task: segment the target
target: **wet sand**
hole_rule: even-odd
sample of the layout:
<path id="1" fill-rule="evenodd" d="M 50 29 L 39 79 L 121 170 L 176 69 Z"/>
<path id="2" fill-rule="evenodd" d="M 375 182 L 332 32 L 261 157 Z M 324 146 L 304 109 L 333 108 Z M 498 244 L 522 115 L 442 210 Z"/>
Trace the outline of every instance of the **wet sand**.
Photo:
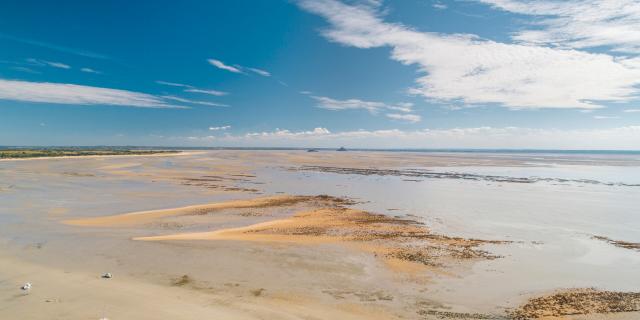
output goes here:
<path id="1" fill-rule="evenodd" d="M 509 165 L 523 168 L 545 166 L 558 159 L 544 158 L 537 163 L 531 159 L 505 156 L 396 154 L 392 153 L 323 153 L 310 155 L 303 152 L 217 151 L 174 155 L 75 159 L 48 159 L 41 161 L 4 162 L 0 166 L 0 198 L 5 206 L 0 211 L 0 318 L 43 319 L 180 319 L 208 318 L 241 319 L 634 319 L 640 316 L 634 279 L 627 281 L 633 290 L 586 289 L 597 284 L 586 277 L 578 286 L 566 286 L 548 268 L 550 285 L 541 288 L 511 289 L 509 281 L 495 282 L 493 286 L 478 286 L 473 279 L 500 275 L 490 268 L 518 260 L 518 253 L 545 246 L 544 242 L 500 232 L 481 232 L 482 236 L 465 236 L 444 232 L 441 225 L 457 226 L 450 221 L 429 220 L 430 210 L 418 217 L 404 210 L 402 201 L 391 207 L 382 204 L 378 194 L 344 188 L 345 183 L 356 185 L 358 176 L 367 176 L 366 184 L 390 184 L 383 196 L 389 199 L 411 191 L 421 181 L 405 181 L 388 172 L 430 172 L 427 168 L 458 164 L 486 167 Z M 626 258 L 637 254 L 635 242 L 595 230 L 583 238 Z M 515 179 L 492 181 L 446 175 L 430 186 L 453 183 L 456 191 L 470 188 L 521 188 Z M 577 188 L 633 193 L 631 183 L 594 184 L 573 178 Z M 453 283 L 467 281 L 469 293 L 452 300 L 448 292 L 456 293 Z M 348 168 L 349 172 L 304 171 L 305 166 Z M 487 298 L 495 289 L 510 292 L 509 301 Z M 26 281 L 34 283 L 28 296 L 16 289 Z M 531 192 L 553 181 L 539 180 L 526 190 Z M 623 166 L 634 165 L 632 158 L 611 160 Z M 99 278 L 103 272 L 113 272 L 113 279 Z M 359 174 L 358 170 L 373 170 L 375 174 Z M 474 225 L 472 217 L 459 225 Z M 474 295 L 483 306 L 467 298 Z M 555 267 L 557 261 L 540 261 Z M 572 157 L 564 163 L 580 162 Z M 575 188 L 556 184 L 554 188 Z"/>
<path id="2" fill-rule="evenodd" d="M 610 238 L 602 236 L 594 236 L 591 238 L 595 239 L 600 240 L 620 248 L 628 249 L 633 250 L 640 251 L 640 243 L 635 243 L 626 241 L 610 239 Z"/>
<path id="3" fill-rule="evenodd" d="M 313 315 L 335 319 L 391 319 L 395 317 L 382 310 L 346 305 L 330 305 L 317 303 L 311 299 L 293 296 L 260 296 L 252 292 L 249 299 L 209 294 L 205 290 L 186 284 L 159 285 L 141 281 L 136 277 L 117 275 L 111 279 L 102 279 L 99 274 L 84 274 L 36 265 L 4 256 L 0 256 L 0 265 L 3 281 L 0 285 L 0 290 L 3 294 L 0 306 L 0 314 L 3 319 L 103 319 L 138 319 L 143 320 L 166 319 L 186 320 L 201 319 L 303 319 Z M 18 293 L 11 284 L 15 284 L 17 279 L 30 279 L 34 284 L 30 294 Z"/>
<path id="4" fill-rule="evenodd" d="M 444 265 L 455 260 L 474 259 L 493 259 L 498 257 L 476 248 L 485 243 L 505 243 L 505 241 L 496 241 L 456 238 L 431 233 L 427 228 L 416 221 L 346 208 L 343 204 L 349 204 L 348 200 L 323 197 L 311 197 L 299 198 L 287 197 L 289 204 L 293 199 L 306 200 L 315 200 L 318 207 L 311 211 L 298 212 L 289 218 L 269 221 L 244 227 L 194 233 L 186 233 L 134 238 L 134 240 L 155 241 L 198 240 L 224 240 L 291 243 L 297 244 L 338 243 L 345 245 L 351 245 L 382 259 L 390 266 L 400 270 L 408 270 L 414 272 L 424 267 L 445 269 Z M 210 205 L 208 206 L 231 208 L 235 205 L 245 205 L 254 201 L 261 205 L 265 199 L 255 199 L 244 203 L 230 202 Z M 191 208 L 173 209 L 182 214 L 194 213 Z M 280 204 L 288 203 L 281 200 Z M 326 203 L 332 206 L 327 208 Z"/>

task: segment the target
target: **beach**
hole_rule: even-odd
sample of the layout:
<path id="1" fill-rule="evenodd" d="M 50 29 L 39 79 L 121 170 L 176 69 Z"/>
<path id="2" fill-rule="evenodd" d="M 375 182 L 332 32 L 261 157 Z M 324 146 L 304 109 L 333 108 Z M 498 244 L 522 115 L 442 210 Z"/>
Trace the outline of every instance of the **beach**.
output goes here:
<path id="1" fill-rule="evenodd" d="M 637 208 L 640 191 L 640 154 L 602 154 L 423 152 L 264 150 L 197 150 L 171 154 L 103 156 L 8 160 L 0 161 L 0 318 L 6 319 L 338 319 L 640 319 L 640 218 Z M 27 281 L 34 286 L 27 293 L 18 289 Z"/>

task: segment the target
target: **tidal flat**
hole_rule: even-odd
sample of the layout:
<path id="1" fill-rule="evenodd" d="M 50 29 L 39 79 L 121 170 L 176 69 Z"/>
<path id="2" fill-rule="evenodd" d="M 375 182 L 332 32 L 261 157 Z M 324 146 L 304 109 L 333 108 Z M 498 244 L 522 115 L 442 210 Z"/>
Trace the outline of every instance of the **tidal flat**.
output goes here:
<path id="1" fill-rule="evenodd" d="M 0 319 L 184 319 L 207 318 L 238 319 L 640 319 L 640 211 L 640 159 L 639 155 L 593 154 L 504 154 L 348 151 L 217 150 L 148 155 L 6 160 L 0 164 Z M 26 281 L 34 285 L 28 294 L 18 290 Z M 107 271 L 113 278 L 101 278 Z"/>

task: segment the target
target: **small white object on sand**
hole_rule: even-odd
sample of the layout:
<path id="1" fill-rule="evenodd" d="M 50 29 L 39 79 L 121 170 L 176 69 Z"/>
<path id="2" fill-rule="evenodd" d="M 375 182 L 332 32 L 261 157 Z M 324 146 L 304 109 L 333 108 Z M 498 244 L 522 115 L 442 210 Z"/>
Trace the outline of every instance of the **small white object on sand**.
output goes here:
<path id="1" fill-rule="evenodd" d="M 113 277 L 111 273 L 108 272 L 104 274 L 103 273 L 102 278 L 109 279 Z"/>
<path id="2" fill-rule="evenodd" d="M 28 282 L 26 283 L 22 286 L 20 288 L 23 292 L 28 293 L 29 293 L 32 287 L 32 284 Z"/>

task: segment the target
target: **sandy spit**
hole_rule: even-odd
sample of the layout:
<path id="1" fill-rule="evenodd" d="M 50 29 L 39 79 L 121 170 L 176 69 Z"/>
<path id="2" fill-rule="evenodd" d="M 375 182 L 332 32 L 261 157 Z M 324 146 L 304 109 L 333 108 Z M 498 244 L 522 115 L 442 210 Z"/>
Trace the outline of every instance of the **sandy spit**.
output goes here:
<path id="1" fill-rule="evenodd" d="M 236 200 L 224 202 L 195 205 L 176 208 L 133 212 L 110 216 L 67 220 L 62 222 L 69 225 L 84 226 L 100 226 L 104 227 L 111 226 L 115 226 L 132 225 L 146 223 L 163 217 L 198 214 L 207 214 L 214 211 L 228 209 L 251 208 L 261 208 L 291 205 L 302 202 L 314 200 L 316 197 L 300 196 L 290 196 L 285 195 L 279 196 L 262 197 L 246 200 Z"/>
<path id="2" fill-rule="evenodd" d="M 497 257 L 478 248 L 484 243 L 502 243 L 498 241 L 490 241 L 458 238 L 432 234 L 427 227 L 415 221 L 393 217 L 338 206 L 331 208 L 322 208 L 297 213 L 293 217 L 265 222 L 243 227 L 218 230 L 206 232 L 186 233 L 134 238 L 134 240 L 152 241 L 201 240 L 224 240 L 291 243 L 296 244 L 313 244 L 334 242 L 355 247 L 383 259 L 392 269 L 414 273 L 426 269 L 444 269 L 446 264 L 469 259 L 493 259 Z"/>

